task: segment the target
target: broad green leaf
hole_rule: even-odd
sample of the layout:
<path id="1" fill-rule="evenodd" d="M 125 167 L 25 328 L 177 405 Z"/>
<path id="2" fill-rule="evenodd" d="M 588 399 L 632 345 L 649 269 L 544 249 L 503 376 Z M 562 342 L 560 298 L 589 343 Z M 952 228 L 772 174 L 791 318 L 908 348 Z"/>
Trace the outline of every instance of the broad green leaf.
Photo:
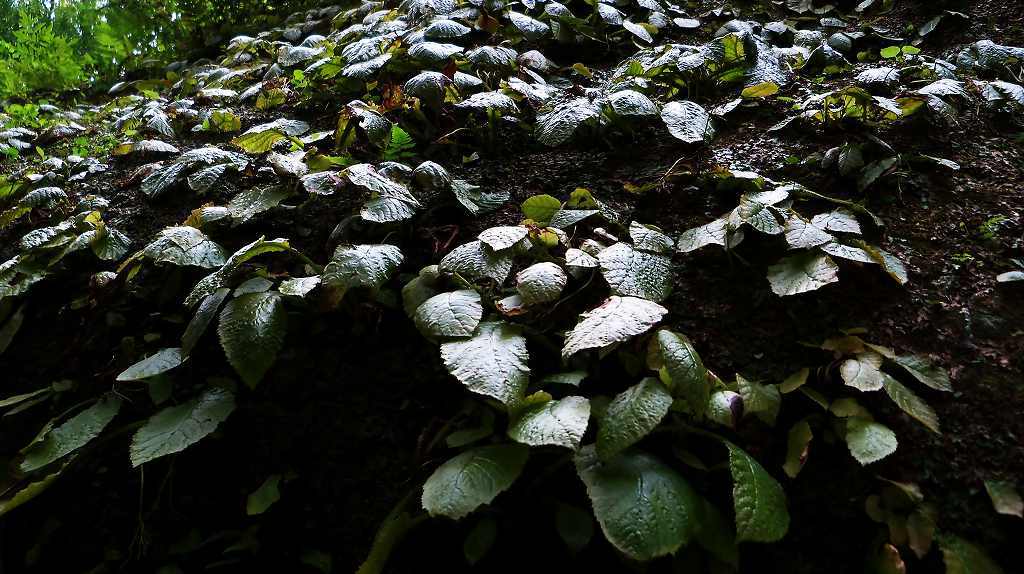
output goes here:
<path id="1" fill-rule="evenodd" d="M 442 272 L 451 273 L 457 273 L 465 279 L 471 281 L 484 278 L 488 278 L 499 284 L 503 284 L 512 268 L 512 258 L 510 250 L 495 251 L 479 240 L 475 240 L 459 246 L 443 257 L 439 264 L 439 268 Z"/>
<path id="2" fill-rule="evenodd" d="M 963 539 L 947 533 L 939 538 L 939 544 L 943 557 L 947 574 L 1003 574 L 1004 570 L 982 550 L 977 546 Z"/>
<path id="3" fill-rule="evenodd" d="M 555 214 L 561 209 L 561 202 L 557 199 L 550 195 L 544 194 L 530 196 L 523 202 L 521 207 L 524 217 L 532 220 L 541 225 L 547 225 Z"/>
<path id="4" fill-rule="evenodd" d="M 186 360 L 187 356 L 183 356 L 181 348 L 165 348 L 152 355 L 136 363 L 118 375 L 116 381 L 133 381 L 145 379 L 168 371 L 175 368 L 180 365 Z"/>
<path id="5" fill-rule="evenodd" d="M 422 497 L 422 506 L 432 516 L 445 516 L 455 519 L 463 518 L 482 505 L 490 503 L 497 495 L 510 487 L 518 477 L 528 458 L 529 450 L 526 446 L 515 444 L 500 444 L 474 448 L 456 456 L 439 466 L 425 482 Z"/>
<path id="6" fill-rule="evenodd" d="M 688 144 L 708 143 L 713 139 L 715 132 L 710 115 L 698 104 L 690 101 L 673 101 L 664 105 L 661 112 L 661 118 L 666 125 L 670 134 L 674 137 Z"/>
<path id="7" fill-rule="evenodd" d="M 277 354 L 283 344 L 287 327 L 287 315 L 281 294 L 273 291 L 246 294 L 231 300 L 220 313 L 218 331 L 220 341 L 229 362 L 250 387 L 255 387 L 274 363 Z"/>
<path id="8" fill-rule="evenodd" d="M 568 277 L 562 268 L 553 262 L 541 262 L 530 266 L 516 275 L 517 289 L 524 305 L 531 305 L 556 301 L 560 296 L 568 281 Z"/>
<path id="9" fill-rule="evenodd" d="M 667 313 L 667 309 L 656 303 L 641 298 L 612 296 L 598 307 L 582 314 L 581 319 L 566 337 L 562 351 L 562 359 L 567 359 L 578 352 L 587 349 L 605 349 L 610 346 L 623 342 L 650 329 Z"/>
<path id="10" fill-rule="evenodd" d="M 30 501 L 50 487 L 54 481 L 58 478 L 66 467 L 75 458 L 73 457 L 62 464 L 60 468 L 49 474 L 37 480 L 30 482 L 13 492 L 10 489 L 4 492 L 4 496 L 0 500 L 0 517 L 1 517 L 18 507 Z"/>
<path id="11" fill-rule="evenodd" d="M 143 254 L 157 262 L 166 262 L 181 266 L 195 266 L 207 268 L 215 268 L 223 265 L 227 257 L 225 250 L 199 230 L 189 226 L 179 226 L 164 228 L 152 242 L 143 249 Z"/>
<path id="12" fill-rule="evenodd" d="M 290 278 L 284 281 L 278 286 L 278 290 L 281 294 L 299 297 L 304 297 L 321 284 L 322 278 L 319 276 L 312 276 L 308 277 L 304 277 Z"/>
<path id="13" fill-rule="evenodd" d="M 756 84 L 743 89 L 741 93 L 742 97 L 751 99 L 758 98 L 764 98 L 776 94 L 779 90 L 779 86 L 773 82 L 765 82 Z"/>
<path id="14" fill-rule="evenodd" d="M 907 371 L 910 375 L 923 384 L 936 390 L 950 392 L 952 389 L 948 373 L 943 369 L 935 365 L 928 359 L 922 356 L 916 355 L 903 355 L 894 357 L 894 361 Z"/>
<path id="15" fill-rule="evenodd" d="M 883 387 L 885 376 L 881 369 L 883 362 L 883 356 L 873 352 L 861 352 L 851 358 L 844 360 L 840 367 L 840 374 L 845 384 L 862 391 L 877 391 Z"/>
<path id="16" fill-rule="evenodd" d="M 650 376 L 616 396 L 608 406 L 600 420 L 595 449 L 602 460 L 608 460 L 640 440 L 654 429 L 668 413 L 673 401 L 671 394 L 661 381 Z"/>
<path id="17" fill-rule="evenodd" d="M 896 451 L 898 444 L 895 434 L 892 430 L 880 423 L 859 417 L 852 417 L 847 420 L 846 441 L 851 454 L 862 465 L 870 464 L 886 457 Z"/>
<path id="18" fill-rule="evenodd" d="M 804 219 L 797 214 L 793 213 L 786 219 L 785 232 L 785 238 L 791 249 L 807 249 L 825 244 L 834 241 L 834 237 L 814 224 Z"/>
<path id="19" fill-rule="evenodd" d="M 661 303 L 671 292 L 672 282 L 671 261 L 670 256 L 639 251 L 626 243 L 618 243 L 600 252 L 597 256 L 603 276 L 611 288 L 612 293 L 616 295 L 639 297 Z"/>
<path id="20" fill-rule="evenodd" d="M 543 144 L 552 147 L 560 145 L 568 141 L 582 126 L 595 124 L 601 116 L 601 108 L 588 97 L 578 97 L 561 101 L 550 107 L 546 107 L 538 112 L 535 133 L 537 140 Z M 530 220 L 534 218 L 527 215 Z"/>
<path id="21" fill-rule="evenodd" d="M 744 238 L 743 229 L 730 229 L 728 215 L 702 226 L 690 229 L 682 233 L 677 241 L 677 251 L 687 253 L 709 245 L 717 245 L 730 248 L 737 246 Z"/>
<path id="22" fill-rule="evenodd" d="M 261 186 L 247 189 L 240 192 L 231 199 L 227 206 L 230 217 L 238 223 L 244 223 L 256 215 L 267 211 L 277 206 L 291 195 L 291 191 L 283 186 Z"/>
<path id="23" fill-rule="evenodd" d="M 235 271 L 244 263 L 259 255 L 277 252 L 288 251 L 290 246 L 287 240 L 282 238 L 267 240 L 261 237 L 255 241 L 244 246 L 230 256 L 221 268 L 200 280 L 185 299 L 185 305 L 189 307 L 193 306 L 220 288 L 225 287 Z"/>
<path id="24" fill-rule="evenodd" d="M 474 333 L 483 315 L 483 309 L 479 294 L 471 289 L 442 293 L 431 297 L 417 307 L 414 317 L 415 325 L 425 337 L 432 338 L 457 337 L 468 337 Z"/>
<path id="25" fill-rule="evenodd" d="M 207 389 L 199 396 L 186 403 L 164 409 L 154 415 L 134 435 L 130 448 L 130 455 L 133 468 L 163 456 L 179 452 L 192 445 L 213 432 L 231 413 L 235 408 L 234 395 L 225 389 L 214 387 Z"/>
<path id="26" fill-rule="evenodd" d="M 830 283 L 838 282 L 838 266 L 826 255 L 812 251 L 787 257 L 768 268 L 768 277 L 773 293 L 782 296 L 788 296 L 815 290 L 825 286 Z"/>
<path id="27" fill-rule="evenodd" d="M 205 297 L 197 308 L 195 314 L 187 326 L 181 338 L 181 354 L 186 356 L 190 354 L 206 330 L 230 292 L 229 288 L 224 287 L 217 290 Z"/>
<path id="28" fill-rule="evenodd" d="M 896 405 L 913 418 L 937 434 L 941 434 L 938 416 L 928 404 L 909 389 L 887 374 L 883 374 L 884 387 L 886 392 Z"/>
<path id="29" fill-rule="evenodd" d="M 262 514 L 280 499 L 279 484 L 282 476 L 278 474 L 273 474 L 268 477 L 260 486 L 247 497 L 246 514 L 250 516 Z"/>
<path id="30" fill-rule="evenodd" d="M 392 245 L 339 245 L 335 251 L 331 261 L 325 266 L 322 282 L 326 285 L 339 287 L 344 290 L 359 288 L 378 289 L 397 271 L 404 258 L 399 248 Z"/>
<path id="31" fill-rule="evenodd" d="M 525 408 L 508 427 L 508 436 L 518 442 L 531 446 L 555 445 L 577 450 L 588 426 L 590 414 L 590 402 L 584 397 L 570 396 L 557 400 L 551 400 Z"/>
<path id="32" fill-rule="evenodd" d="M 441 347 L 441 357 L 448 371 L 473 392 L 494 398 L 508 405 L 514 404 L 521 399 L 528 380 L 529 368 L 527 364 L 529 357 L 525 339 L 519 327 L 502 322 L 483 322 L 472 337 L 443 343 Z M 429 301 L 421 306 L 421 310 L 429 305 Z M 479 305 L 478 295 L 475 304 Z"/>
<path id="33" fill-rule="evenodd" d="M 985 480 L 984 484 L 987 492 L 997 513 L 1012 516 L 1016 516 L 1020 518 L 1024 518 L 1024 503 L 1013 482 L 1007 481 L 989 480 Z"/>
<path id="34" fill-rule="evenodd" d="M 666 369 L 671 381 L 671 390 L 673 395 L 684 399 L 695 416 L 701 416 L 707 404 L 711 386 L 708 377 L 708 372 L 691 342 L 686 336 L 666 329 L 661 329 L 649 343 L 647 358 L 648 367 L 654 370 Z"/>
<path id="35" fill-rule="evenodd" d="M 642 224 L 634 221 L 630 223 L 629 231 L 630 237 L 633 242 L 633 247 L 638 250 L 661 254 L 671 254 L 675 245 L 673 240 L 659 229 L 653 226 Z"/>
<path id="36" fill-rule="evenodd" d="M 415 317 L 415 313 L 421 304 L 437 294 L 437 281 L 439 277 L 438 267 L 435 265 L 430 265 L 420 270 L 419 274 L 405 285 L 402 290 L 403 307 L 407 315 L 411 318 Z"/>
<path id="37" fill-rule="evenodd" d="M 500 226 L 486 229 L 478 235 L 478 239 L 492 249 L 496 251 L 500 251 L 512 247 L 527 237 L 529 230 L 523 226 Z"/>
<path id="38" fill-rule="evenodd" d="M 787 453 L 783 469 L 787 476 L 794 479 L 799 473 L 807 459 L 810 443 L 813 438 L 813 434 L 810 426 L 805 419 L 793 424 L 788 434 Z"/>
<path id="39" fill-rule="evenodd" d="M 773 426 L 781 405 L 781 395 L 776 385 L 766 385 L 753 381 L 748 380 L 737 373 L 736 379 L 738 392 L 743 399 L 743 408 L 745 413 L 754 413 L 767 424 Z"/>
<path id="40" fill-rule="evenodd" d="M 593 447 L 588 446 L 579 451 L 575 459 L 577 472 L 586 486 L 598 522 L 607 539 L 619 550 L 634 560 L 644 561 L 675 552 L 691 539 L 700 526 L 701 500 L 685 480 L 674 470 L 651 455 L 635 451 L 627 451 L 608 461 L 600 461 Z"/>
<path id="41" fill-rule="evenodd" d="M 38 470 L 56 461 L 81 448 L 98 436 L 117 414 L 121 406 L 121 399 L 112 394 L 105 394 L 99 401 L 45 434 L 42 438 L 25 449 L 23 459 L 17 468 L 22 472 L 26 473 Z"/>
<path id="42" fill-rule="evenodd" d="M 733 494 L 737 531 L 737 541 L 774 542 L 781 539 L 787 532 L 790 520 L 787 508 L 785 495 L 779 483 L 752 457 L 736 445 L 726 442 L 729 451 L 730 467 L 734 483 Z"/>

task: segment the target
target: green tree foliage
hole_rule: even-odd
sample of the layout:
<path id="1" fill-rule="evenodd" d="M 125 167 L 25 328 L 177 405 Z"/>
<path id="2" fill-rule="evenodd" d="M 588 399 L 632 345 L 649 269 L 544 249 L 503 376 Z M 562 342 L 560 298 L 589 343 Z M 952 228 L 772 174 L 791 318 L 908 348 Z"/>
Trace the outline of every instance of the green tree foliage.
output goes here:
<path id="1" fill-rule="evenodd" d="M 180 57 L 201 55 L 202 47 L 221 42 L 229 34 L 261 29 L 278 22 L 291 12 L 314 5 L 311 0 L 289 0 L 278 2 L 267 0 L 112 0 L 0 0 L 0 99 L 21 98 L 40 92 L 59 92 L 78 87 L 88 82 L 100 88 L 108 86 L 123 74 L 167 63 Z"/>

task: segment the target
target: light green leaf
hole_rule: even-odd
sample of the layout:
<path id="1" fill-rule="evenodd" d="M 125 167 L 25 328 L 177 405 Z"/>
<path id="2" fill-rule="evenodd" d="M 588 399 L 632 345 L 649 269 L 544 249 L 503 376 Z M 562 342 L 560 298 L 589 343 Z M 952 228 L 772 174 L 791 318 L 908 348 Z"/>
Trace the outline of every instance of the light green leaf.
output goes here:
<path id="1" fill-rule="evenodd" d="M 743 407 L 744 413 L 754 413 L 767 424 L 773 426 L 781 405 L 781 395 L 777 387 L 773 385 L 766 385 L 748 380 L 738 374 L 736 375 L 737 389 L 743 400 Z"/>
<path id="2" fill-rule="evenodd" d="M 826 255 L 812 251 L 787 257 L 768 268 L 768 278 L 774 293 L 781 296 L 793 295 L 818 289 L 830 283 L 838 282 L 838 267 L 833 260 Z"/>
<path id="3" fill-rule="evenodd" d="M 472 290 L 462 290 L 443 293 L 431 297 L 417 307 L 414 317 L 415 325 L 426 338 L 462 337 L 471 336 L 475 331 L 484 313 L 479 294 Z"/>
<path id="4" fill-rule="evenodd" d="M 223 265 L 227 257 L 225 250 L 199 230 L 189 226 L 179 226 L 164 228 L 153 241 L 143 249 L 143 254 L 157 262 L 166 262 L 181 266 L 195 266 L 207 268 L 214 268 Z"/>
<path id="5" fill-rule="evenodd" d="M 606 538 L 619 550 L 631 558 L 644 561 L 675 552 L 690 540 L 698 529 L 702 503 L 691 487 L 676 471 L 650 455 L 634 451 L 625 452 L 606 462 L 599 459 L 594 448 L 589 446 L 580 450 L 575 459 L 578 474 L 586 486 L 597 519 Z"/>
<path id="6" fill-rule="evenodd" d="M 557 199 L 550 195 L 544 194 L 531 196 L 523 202 L 521 207 L 524 217 L 533 220 L 539 225 L 547 225 L 555 214 L 561 209 L 561 202 Z"/>
<path id="7" fill-rule="evenodd" d="M 590 402 L 584 397 L 570 396 L 557 400 L 551 400 L 529 407 L 518 415 L 508 428 L 508 436 L 518 442 L 531 446 L 555 445 L 577 450 L 588 425 L 590 414 Z"/>
<path id="8" fill-rule="evenodd" d="M 444 463 L 433 472 L 424 485 L 421 505 L 432 516 L 445 516 L 455 519 L 463 518 L 482 505 L 490 503 L 497 495 L 510 487 L 518 477 L 528 457 L 529 451 L 528 447 L 516 444 L 502 444 L 477 447 L 458 455 Z"/>
<path id="9" fill-rule="evenodd" d="M 279 484 L 282 476 L 278 474 L 273 474 L 268 477 L 260 486 L 247 497 L 246 514 L 250 516 L 262 514 L 280 499 Z"/>
<path id="10" fill-rule="evenodd" d="M 446 342 L 441 345 L 441 357 L 448 371 L 473 392 L 494 398 L 508 405 L 512 405 L 521 399 L 528 380 L 529 368 L 527 364 L 529 357 L 525 339 L 519 327 L 502 322 L 485 322 L 479 324 L 479 328 L 471 338 Z M 429 305 L 429 301 L 422 305 L 421 309 Z M 480 305 L 478 297 L 475 304 Z"/>
<path id="11" fill-rule="evenodd" d="M 750 86 L 742 90 L 741 96 L 745 98 L 764 98 L 776 94 L 779 90 L 779 86 L 773 82 L 765 82 Z"/>
<path id="12" fill-rule="evenodd" d="M 23 473 L 36 471 L 56 461 L 81 448 L 98 436 L 117 414 L 121 406 L 121 399 L 112 394 L 105 394 L 99 401 L 45 434 L 42 438 L 25 449 L 24 456 L 18 468 Z"/>
<path id="13" fill-rule="evenodd" d="M 231 300 L 221 311 L 218 328 L 219 339 L 229 362 L 250 387 L 255 387 L 274 363 L 277 354 L 283 344 L 287 327 L 287 316 L 281 295 L 273 290 L 268 292 L 247 294 Z"/>
<path id="14" fill-rule="evenodd" d="M 479 234 L 478 239 L 492 249 L 496 251 L 500 251 L 512 247 L 527 237 L 529 230 L 523 226 L 500 226 L 488 228 Z"/>
<path id="15" fill-rule="evenodd" d="M 341 245 L 336 248 L 331 261 L 325 266 L 322 280 L 325 285 L 336 286 L 344 290 L 359 288 L 378 289 L 397 271 L 404 258 L 399 248 L 392 245 Z"/>
<path id="16" fill-rule="evenodd" d="M 138 362 L 127 369 L 117 376 L 116 381 L 133 381 L 145 379 L 171 370 L 182 364 L 187 357 L 183 356 L 181 348 L 165 348 L 152 355 Z"/>
<path id="17" fill-rule="evenodd" d="M 736 445 L 726 442 L 729 451 L 730 467 L 734 483 L 733 495 L 737 529 L 737 541 L 774 542 L 781 539 L 787 532 L 790 520 L 782 487 L 756 460 Z"/>
<path id="18" fill-rule="evenodd" d="M 673 101 L 664 105 L 661 112 L 661 118 L 666 125 L 670 134 L 674 137 L 688 144 L 695 144 L 711 142 L 716 132 L 712 124 L 711 117 L 700 105 L 690 101 Z"/>
<path id="19" fill-rule="evenodd" d="M 670 409 L 673 399 L 664 384 L 656 378 L 649 377 L 616 396 L 608 406 L 600 422 L 596 445 L 597 452 L 602 460 L 608 460 L 637 442 L 652 431 L 661 421 Z"/>
<path id="20" fill-rule="evenodd" d="M 562 351 L 562 359 L 567 359 L 578 352 L 587 349 L 605 349 L 610 346 L 623 342 L 632 337 L 644 333 L 656 324 L 667 313 L 667 309 L 653 302 L 641 298 L 612 296 L 598 307 L 581 315 L 581 319 L 567 336 Z"/>
<path id="21" fill-rule="evenodd" d="M 881 460 L 896 451 L 898 443 L 894 432 L 883 424 L 859 417 L 852 417 L 847 420 L 846 442 L 852 455 L 860 464 L 865 465 Z"/>
<path id="22" fill-rule="evenodd" d="M 868 392 L 880 390 L 883 386 L 885 376 L 880 369 L 883 363 L 883 356 L 873 352 L 862 352 L 844 361 L 840 366 L 840 374 L 845 384 L 859 390 Z"/>
<path id="23" fill-rule="evenodd" d="M 510 250 L 495 251 L 479 240 L 475 240 L 459 246 L 443 257 L 439 264 L 439 268 L 442 272 L 451 273 L 457 273 L 469 281 L 485 278 L 489 278 L 498 284 L 503 284 L 512 268 L 512 258 Z"/>
<path id="24" fill-rule="evenodd" d="M 568 281 L 568 277 L 562 268 L 553 262 L 542 262 L 534 264 L 520 272 L 516 275 L 517 289 L 524 305 L 531 305 L 556 301 L 560 296 Z"/>
<path id="25" fill-rule="evenodd" d="M 611 288 L 612 294 L 638 297 L 661 303 L 670 294 L 672 285 L 671 259 L 669 256 L 637 250 L 627 243 L 618 243 L 601 251 L 597 256 L 603 276 Z"/>
<path id="26" fill-rule="evenodd" d="M 225 389 L 212 387 L 187 403 L 166 408 L 154 415 L 134 435 L 130 449 L 130 455 L 133 467 L 137 467 L 147 462 L 166 455 L 179 452 L 194 444 L 214 431 L 220 423 L 227 419 L 235 407 L 234 395 Z"/>
<path id="27" fill-rule="evenodd" d="M 28 483 L 16 491 L 9 490 L 4 493 L 4 497 L 0 498 L 0 517 L 20 506 L 28 502 L 46 490 L 61 474 L 66 467 L 75 458 L 73 457 L 62 464 L 60 468 L 51 473 L 46 475 L 38 480 Z"/>

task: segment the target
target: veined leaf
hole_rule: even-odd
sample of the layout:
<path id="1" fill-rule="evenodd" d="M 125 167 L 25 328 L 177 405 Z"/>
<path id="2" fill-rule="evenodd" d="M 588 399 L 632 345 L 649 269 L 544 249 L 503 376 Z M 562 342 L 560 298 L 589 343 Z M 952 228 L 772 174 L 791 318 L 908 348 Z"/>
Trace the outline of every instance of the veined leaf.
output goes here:
<path id="1" fill-rule="evenodd" d="M 737 541 L 773 542 L 782 538 L 788 529 L 790 519 L 786 505 L 785 494 L 776 480 L 772 478 L 756 460 L 737 446 L 726 442 L 729 451 L 730 467 L 734 483 L 733 494 L 736 518 L 737 534 Z"/>
<path id="2" fill-rule="evenodd" d="M 656 303 L 641 298 L 612 296 L 598 307 L 581 315 L 581 319 L 567 336 L 562 351 L 562 359 L 567 359 L 578 352 L 587 349 L 603 349 L 645 332 L 655 325 L 667 313 L 667 309 Z"/>
<path id="3" fill-rule="evenodd" d="M 32 444 L 24 451 L 24 457 L 17 469 L 24 473 L 32 472 L 47 466 L 81 448 L 98 436 L 117 414 L 121 406 L 121 400 L 116 395 L 107 394 L 94 404 L 45 434 L 39 441 Z"/>
<path id="4" fill-rule="evenodd" d="M 508 436 L 518 442 L 531 446 L 555 445 L 577 450 L 588 426 L 590 414 L 590 402 L 584 397 L 570 396 L 557 400 L 551 400 L 525 408 L 508 427 Z"/>
<path id="5" fill-rule="evenodd" d="M 482 505 L 490 503 L 498 494 L 507 489 L 515 482 L 527 460 L 529 452 L 528 447 L 516 444 L 501 444 L 473 448 L 445 462 L 434 471 L 424 484 L 421 506 L 432 516 L 445 516 L 455 519 L 463 518 Z"/>
<path id="6" fill-rule="evenodd" d="M 283 344 L 286 332 L 287 314 L 284 307 L 282 295 L 274 291 L 257 293 L 249 293 L 231 300 L 221 311 L 218 328 L 219 339 L 229 362 L 250 387 L 255 387 L 274 363 L 277 354 Z"/>
<path id="7" fill-rule="evenodd" d="M 686 481 L 673 469 L 651 455 L 634 451 L 627 451 L 607 461 L 600 461 L 592 445 L 579 450 L 575 460 L 578 474 L 586 486 L 597 519 L 606 538 L 619 550 L 635 560 L 648 560 L 675 552 L 690 540 L 699 528 L 701 501 Z"/>
<path id="8" fill-rule="evenodd" d="M 526 341 L 519 327 L 502 322 L 483 322 L 471 338 L 446 342 L 441 345 L 441 356 L 447 370 L 471 391 L 494 398 L 508 405 L 513 405 L 521 399 L 528 380 L 529 368 Z M 420 307 L 428 306 L 429 301 Z"/>
<path id="9" fill-rule="evenodd" d="M 214 431 L 231 413 L 235 408 L 235 398 L 229 391 L 214 387 L 206 390 L 201 395 L 186 403 L 164 409 L 153 416 L 134 435 L 130 449 L 132 465 L 136 467 L 160 457 L 181 451 L 197 442 Z"/>
<path id="10" fill-rule="evenodd" d="M 187 357 L 183 355 L 181 348 L 165 348 L 152 355 L 136 363 L 118 375 L 116 381 L 132 381 L 145 379 L 171 370 L 182 364 Z"/>
<path id="11" fill-rule="evenodd" d="M 668 413 L 673 401 L 672 397 L 662 382 L 652 377 L 648 377 L 615 397 L 608 406 L 606 411 L 600 420 L 596 446 L 597 452 L 602 460 L 608 460 L 637 442 L 652 431 Z"/>
<path id="12" fill-rule="evenodd" d="M 897 449 L 898 443 L 894 432 L 884 425 L 867 419 L 857 417 L 852 417 L 847 420 L 846 442 L 853 457 L 863 466 L 880 460 L 893 453 Z"/>
<path id="13" fill-rule="evenodd" d="M 423 335 L 429 338 L 460 337 L 468 337 L 474 333 L 483 315 L 483 310 L 479 294 L 472 290 L 462 290 L 452 292 L 442 293 L 431 297 L 417 307 L 414 318 L 417 327 Z"/>

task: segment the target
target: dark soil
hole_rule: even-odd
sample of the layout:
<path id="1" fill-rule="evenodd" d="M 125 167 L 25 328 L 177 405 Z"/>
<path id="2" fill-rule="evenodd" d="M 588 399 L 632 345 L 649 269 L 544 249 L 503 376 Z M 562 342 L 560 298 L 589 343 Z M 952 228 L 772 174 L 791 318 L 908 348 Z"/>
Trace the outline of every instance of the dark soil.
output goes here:
<path id="1" fill-rule="evenodd" d="M 462 410 L 465 393 L 444 371 L 435 346 L 424 340 L 400 310 L 356 299 L 332 314 L 293 314 L 287 350 L 255 393 L 216 433 L 226 440 L 204 440 L 184 453 L 134 470 L 129 466 L 126 433 L 73 466 L 49 492 L 0 520 L 0 572 L 170 572 L 299 572 L 300 558 L 315 550 L 331 555 L 335 572 L 352 572 L 365 557 L 380 521 L 450 453 L 431 442 Z M 866 328 L 865 340 L 929 357 L 951 371 L 955 392 L 918 391 L 938 412 L 944 434 L 935 436 L 882 400 L 863 401 L 901 437 L 898 452 L 870 469 L 878 477 L 917 483 L 939 511 L 939 527 L 983 546 L 1009 572 L 1019 571 L 1024 521 L 994 514 L 982 480 L 1024 477 L 1024 309 L 1022 288 L 996 284 L 995 277 L 1024 255 L 1024 152 L 1008 122 L 968 108 L 948 131 L 906 130 L 880 136 L 898 149 L 953 159 L 962 170 L 913 175 L 872 190 L 868 206 L 886 222 L 871 238 L 906 262 L 911 282 L 901 288 L 873 267 L 841 264 L 841 283 L 785 300 L 773 295 L 763 273 L 780 253 L 776 245 L 744 245 L 735 259 L 712 247 L 675 258 L 675 287 L 665 324 L 691 337 L 707 365 L 725 379 L 735 373 L 775 381 L 804 366 L 827 364 L 829 355 L 806 347 L 851 328 Z M 539 192 L 562 198 L 581 186 L 630 219 L 656 224 L 671 235 L 707 222 L 734 207 L 738 194 L 699 186 L 683 172 L 704 173 L 716 167 L 755 170 L 770 178 L 795 180 L 832 197 L 857 198 L 855 183 L 785 163 L 863 136 L 859 132 L 766 134 L 786 113 L 781 104 L 739 113 L 707 150 L 688 150 L 644 130 L 612 147 L 596 141 L 590 148 L 543 150 L 509 136 L 509 148 L 463 166 L 458 175 L 486 188 L 508 188 L 514 201 L 497 213 L 475 221 L 449 205 L 427 213 L 401 241 L 407 259 L 402 271 L 410 273 L 492 225 L 518 223 L 520 201 Z M 71 295 L 88 292 L 88 274 L 67 271 L 41 283 L 32 301 L 66 300 L 66 306 L 38 305 L 2 361 L 4 396 L 37 388 L 39 383 L 72 378 L 86 396 L 94 395 L 128 364 L 148 334 L 153 349 L 176 339 L 188 318 L 179 298 L 203 273 L 148 271 L 132 287 L 83 307 L 70 307 Z M 752 450 L 786 486 L 793 523 L 780 544 L 743 546 L 741 572 L 860 572 L 881 530 L 863 511 L 863 501 L 883 484 L 852 466 L 844 446 L 813 443 L 809 463 L 795 481 L 777 473 L 786 452 L 781 430 L 741 429 Z M 505 494 L 489 513 L 503 517 L 496 547 L 475 569 L 490 572 L 595 568 L 599 571 L 709 571 L 686 555 L 641 566 L 627 563 L 598 535 L 581 556 L 568 556 L 554 526 L 552 498 L 585 506 L 584 488 L 570 471 Z M 343 196 L 273 211 L 217 237 L 230 251 L 253 239 L 254 233 L 285 237 L 315 261 L 327 261 L 333 248 L 332 231 L 359 203 L 358 198 Z M 77 191 L 110 198 L 109 222 L 139 242 L 186 218 L 199 202 L 143 199 L 135 185 L 125 185 L 130 166 L 120 165 Z M 461 544 L 475 520 L 423 522 L 395 551 L 389 572 L 467 571 Z M 974 18 L 963 28 L 924 45 L 939 51 L 984 38 L 1015 45 L 1024 44 L 1024 4 L 978 0 L 958 7 Z M 232 377 L 211 330 L 174 390 L 181 397 L 211 377 Z M 246 496 L 273 472 L 285 475 L 281 501 L 262 517 L 245 517 Z M 4 420 L 3 452 L 13 453 L 37 432 L 31 411 Z M 902 2 L 886 23 L 919 25 L 936 12 L 929 2 Z M 726 499 L 730 488 L 727 471 L 693 479 L 699 491 Z M 149 402 L 145 385 L 120 386 L 129 413 L 143 417 Z M 817 407 L 788 397 L 777 427 L 782 430 Z M 221 204 L 237 190 L 261 183 L 250 173 L 205 200 Z M 566 463 L 562 452 L 536 453 L 529 464 L 540 470 Z M 936 552 L 920 563 L 907 561 L 912 572 L 942 572 Z M 3 233 L 0 256 L 31 226 L 23 224 Z M 602 363 L 597 385 L 626 373 L 621 365 Z M 628 193 L 623 184 L 660 183 L 644 194 Z M 432 154 L 458 164 L 459 151 L 438 147 Z M 981 228 L 1000 215 L 991 238 Z"/>

